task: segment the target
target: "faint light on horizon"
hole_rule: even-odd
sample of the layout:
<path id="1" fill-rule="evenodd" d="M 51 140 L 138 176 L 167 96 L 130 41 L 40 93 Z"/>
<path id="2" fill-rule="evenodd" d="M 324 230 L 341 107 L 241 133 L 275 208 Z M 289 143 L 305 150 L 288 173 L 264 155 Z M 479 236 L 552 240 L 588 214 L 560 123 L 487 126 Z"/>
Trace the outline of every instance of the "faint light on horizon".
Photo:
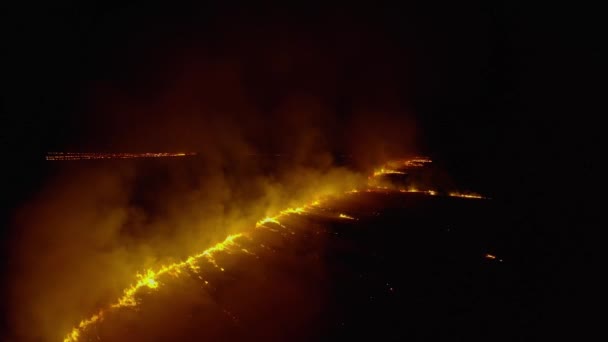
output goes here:
<path id="1" fill-rule="evenodd" d="M 107 153 L 85 152 L 48 152 L 45 157 L 45 160 L 50 161 L 59 161 L 82 160 L 92 160 L 115 159 L 125 159 L 148 158 L 160 158 L 179 157 L 194 156 L 198 154 L 195 152 L 156 152 L 134 153 Z"/>

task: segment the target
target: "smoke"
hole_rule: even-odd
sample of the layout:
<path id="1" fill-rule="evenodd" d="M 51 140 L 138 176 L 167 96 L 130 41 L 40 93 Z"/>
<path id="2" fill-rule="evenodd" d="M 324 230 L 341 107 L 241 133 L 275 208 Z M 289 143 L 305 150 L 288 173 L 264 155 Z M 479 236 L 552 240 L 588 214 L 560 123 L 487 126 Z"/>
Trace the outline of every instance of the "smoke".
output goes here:
<path id="1" fill-rule="evenodd" d="M 71 150 L 106 151 L 197 151 L 198 158 L 164 161 L 78 162 L 60 165 L 57 173 L 32 200 L 20 209 L 14 220 L 14 247 L 12 252 L 11 313 L 14 338 L 29 341 L 48 341 L 60 339 L 79 320 L 117 298 L 128 284 L 132 283 L 136 272 L 197 253 L 229 234 L 252 228 L 257 220 L 291 206 L 304 204 L 322 196 L 343 192 L 365 182 L 365 170 L 391 157 L 413 153 L 415 128 L 406 108 L 390 90 L 396 86 L 389 76 L 398 67 L 376 57 L 382 50 L 370 54 L 348 39 L 340 41 L 352 44 L 338 52 L 325 43 L 318 43 L 315 36 L 297 35 L 286 37 L 267 29 L 258 32 L 230 33 L 231 44 L 211 50 L 194 46 L 169 46 L 163 41 L 152 44 L 161 56 L 149 57 L 150 47 L 140 48 L 125 67 L 134 67 L 125 79 L 98 80 L 90 85 L 89 105 L 74 125 L 82 129 Z M 363 44 L 381 50 L 373 37 Z M 343 75 L 355 75 L 359 78 L 354 82 Z"/>

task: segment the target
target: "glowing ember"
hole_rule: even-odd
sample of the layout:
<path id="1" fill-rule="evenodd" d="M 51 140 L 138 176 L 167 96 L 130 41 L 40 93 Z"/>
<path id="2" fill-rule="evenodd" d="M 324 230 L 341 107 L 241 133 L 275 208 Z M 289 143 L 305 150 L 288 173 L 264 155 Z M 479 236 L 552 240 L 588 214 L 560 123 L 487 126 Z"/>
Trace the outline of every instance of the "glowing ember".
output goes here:
<path id="1" fill-rule="evenodd" d="M 192 156 L 196 155 L 196 153 L 190 152 L 186 152 L 168 153 L 164 152 L 152 153 L 95 153 L 66 152 L 49 152 L 44 159 L 51 161 L 83 160 L 117 159 L 151 158 L 179 157 Z"/>

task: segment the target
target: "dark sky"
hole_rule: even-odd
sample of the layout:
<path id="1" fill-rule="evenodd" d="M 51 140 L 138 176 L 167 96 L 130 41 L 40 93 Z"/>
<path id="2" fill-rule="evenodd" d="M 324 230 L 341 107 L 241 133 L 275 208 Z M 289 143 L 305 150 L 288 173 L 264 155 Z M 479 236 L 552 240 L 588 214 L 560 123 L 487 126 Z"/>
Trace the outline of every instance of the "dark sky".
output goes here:
<path id="1" fill-rule="evenodd" d="M 564 178 L 548 171 L 567 154 L 577 151 L 577 143 L 559 143 L 561 128 L 571 121 L 560 119 L 562 85 L 568 73 L 562 63 L 567 44 L 561 42 L 564 23 L 554 19 L 553 10 L 526 2 L 498 1 L 432 2 L 415 0 L 398 6 L 363 5 L 327 6 L 308 1 L 303 6 L 267 3 L 246 6 L 205 4 L 174 1 L 164 5 L 145 2 L 126 4 L 57 1 L 36 5 L 18 4 L 4 11 L 5 57 L 2 74 L 4 111 L 0 133 L 9 185 L 5 191 L 3 210 L 8 214 L 37 188 L 47 175 L 43 155 L 46 151 L 89 149 L 103 150 L 125 148 L 125 144 L 112 145 L 124 132 L 117 128 L 119 108 L 124 98 L 139 103 L 153 102 L 168 92 L 182 65 L 193 65 L 193 75 L 204 75 L 210 65 L 239 68 L 239 87 L 251 106 L 231 119 L 240 122 L 258 121 L 271 130 L 274 117 L 268 116 L 285 96 L 304 94 L 320 100 L 328 108 L 329 122 L 323 132 L 338 136 L 339 123 L 354 117 L 373 123 L 376 111 L 382 110 L 388 123 L 403 117 L 416 123 L 415 147 L 444 165 L 453 177 L 484 193 L 489 193 L 502 200 L 515 202 L 522 218 L 530 219 L 539 240 L 543 232 L 536 204 L 551 197 L 539 190 Z M 245 107 L 232 98 L 230 81 L 220 82 L 229 74 L 218 73 L 213 87 L 209 87 L 209 102 L 217 106 L 234 105 L 235 111 Z M 328 145 L 333 154 L 345 153 L 343 140 L 330 138 Z M 145 116 L 135 115 L 125 120 L 125 130 L 134 130 Z M 261 153 L 276 153 L 277 144 L 265 140 L 258 144 Z M 183 89 L 198 79 L 194 76 L 178 84 Z M 135 148 L 159 149 L 152 145 L 134 143 Z"/>
<path id="2" fill-rule="evenodd" d="M 190 3 L 113 5 L 64 2 L 34 7 L 20 6 L 9 11 L 9 58 L 6 66 L 7 124 L 3 124 L 3 134 L 11 152 L 25 159 L 39 159 L 40 154 L 50 150 L 79 149 L 95 135 L 90 128 L 104 124 L 106 112 L 96 111 L 100 102 L 120 102 L 116 95 L 147 101 L 167 91 L 176 72 L 174 65 L 182 65 L 203 55 L 206 60 L 229 61 L 243 70 L 246 96 L 255 103 L 256 114 L 248 113 L 242 116 L 260 115 L 275 106 L 278 98 L 293 93 L 311 94 L 327 103 L 336 119 L 349 118 L 357 108 L 381 108 L 393 116 L 406 115 L 413 117 L 417 125 L 416 146 L 473 180 L 482 174 L 502 172 L 507 159 L 524 158 L 537 142 L 533 136 L 543 129 L 543 118 L 535 107 L 544 96 L 545 62 L 541 53 L 545 26 L 536 20 L 537 9 L 506 2 L 431 3 L 414 1 L 400 6 L 323 6 L 309 2 L 305 5 L 278 6 L 269 2 L 262 5 L 233 6 Z M 89 149 L 112 149 L 110 144 L 90 145 Z M 344 152 L 339 144 L 332 144 L 337 153 Z M 271 153 L 277 146 L 263 146 Z M 281 67 L 296 71 L 281 73 Z M 218 95 L 229 98 L 229 90 Z M 104 87 L 114 89 L 109 96 Z M 483 189 L 496 190 L 482 183 Z"/>

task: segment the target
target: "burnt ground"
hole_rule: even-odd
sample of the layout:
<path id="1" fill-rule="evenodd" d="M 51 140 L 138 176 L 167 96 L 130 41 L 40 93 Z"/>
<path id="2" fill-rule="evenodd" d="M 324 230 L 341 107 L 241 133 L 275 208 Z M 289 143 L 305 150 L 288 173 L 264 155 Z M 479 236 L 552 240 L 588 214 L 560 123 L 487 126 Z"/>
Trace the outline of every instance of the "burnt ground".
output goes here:
<path id="1" fill-rule="evenodd" d="M 157 292 L 141 295 L 142 305 L 136 310 L 125 310 L 109 315 L 104 323 L 88 332 L 87 337 L 93 340 L 166 341 L 222 341 L 253 340 L 278 341 L 343 340 L 474 341 L 513 341 L 534 339 L 542 335 L 537 320 L 543 315 L 541 299 L 534 297 L 536 282 L 529 274 L 534 261 L 513 242 L 522 240 L 509 219 L 509 213 L 494 201 L 443 197 L 412 193 L 360 193 L 347 196 L 314 213 L 291 216 L 282 220 L 285 228 L 270 223 L 267 229 L 258 229 L 240 245 L 252 253 L 236 252 L 217 256 L 218 264 L 226 269 L 222 271 L 206 265 L 199 274 L 192 273 L 176 279 L 167 279 Z M 337 213 L 350 214 L 358 220 L 338 219 Z M 486 254 L 496 255 L 497 259 L 487 259 Z"/>

